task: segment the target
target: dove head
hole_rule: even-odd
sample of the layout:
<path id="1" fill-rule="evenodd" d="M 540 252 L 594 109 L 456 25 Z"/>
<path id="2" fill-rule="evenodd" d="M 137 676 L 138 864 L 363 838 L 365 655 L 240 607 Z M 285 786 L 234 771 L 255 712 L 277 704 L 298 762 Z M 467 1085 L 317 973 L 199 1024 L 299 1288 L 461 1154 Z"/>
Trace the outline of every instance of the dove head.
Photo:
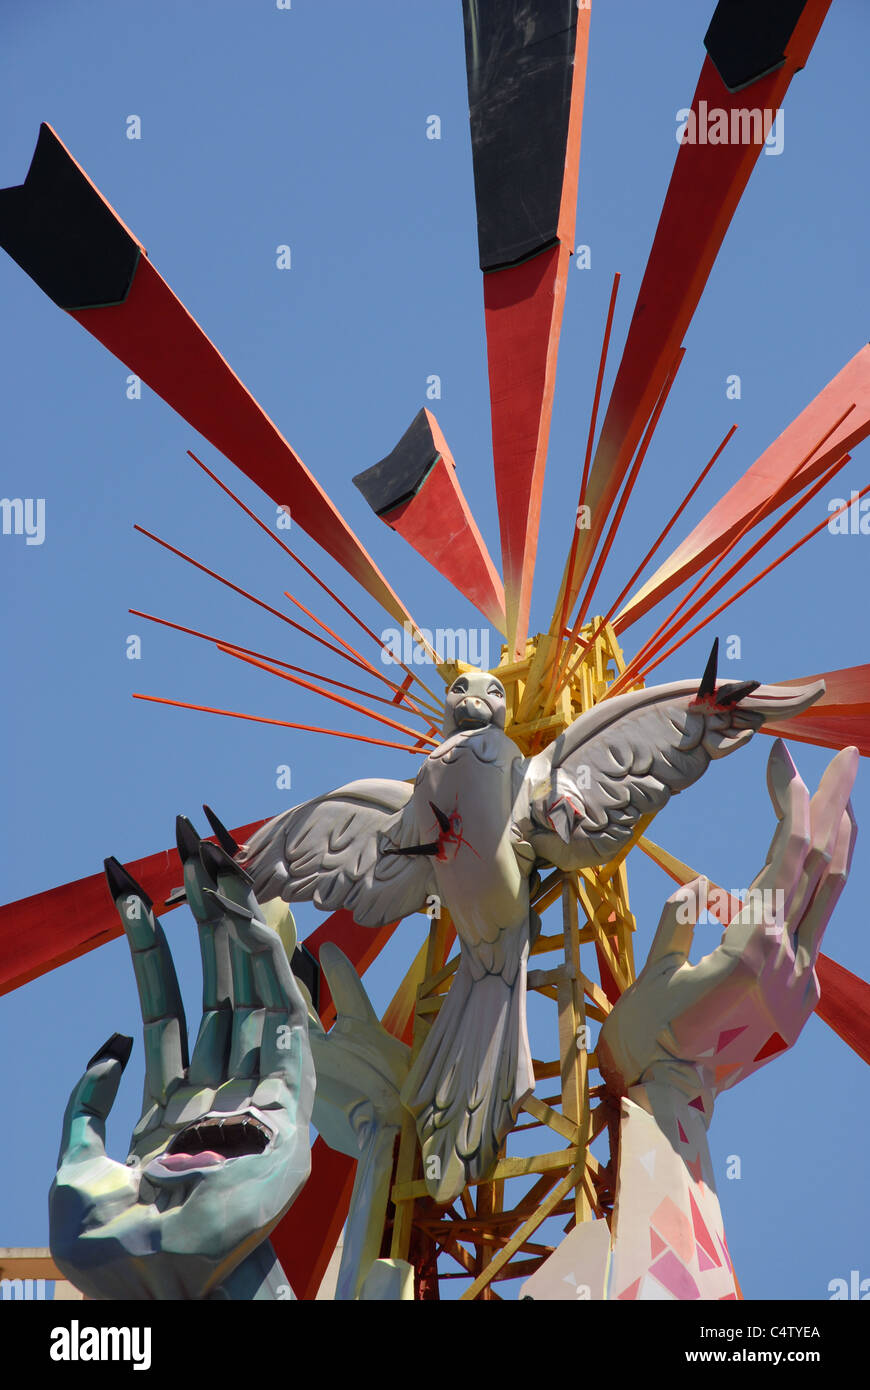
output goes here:
<path id="1" fill-rule="evenodd" d="M 477 670 L 469 670 L 460 675 L 449 688 L 446 695 L 442 735 L 446 738 L 455 733 L 477 730 L 492 725 L 504 730 L 506 714 L 506 697 L 504 687 L 499 679 L 490 673 Z"/>

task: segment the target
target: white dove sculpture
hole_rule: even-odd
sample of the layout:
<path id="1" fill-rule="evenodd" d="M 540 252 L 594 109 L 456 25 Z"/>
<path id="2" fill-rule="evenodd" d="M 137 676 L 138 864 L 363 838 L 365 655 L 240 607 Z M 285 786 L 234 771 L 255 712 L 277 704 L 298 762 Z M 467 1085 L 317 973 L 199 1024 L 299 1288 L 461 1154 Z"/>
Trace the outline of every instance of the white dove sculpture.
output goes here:
<path id="1" fill-rule="evenodd" d="M 402 1101 L 416 1118 L 428 1191 L 439 1204 L 452 1202 L 468 1182 L 485 1178 L 534 1083 L 526 1020 L 526 974 L 529 949 L 540 923 L 530 904 L 529 879 L 537 865 L 576 870 L 608 862 L 630 839 L 641 817 L 660 811 L 670 797 L 700 779 L 710 762 L 744 745 L 767 719 L 783 720 L 804 710 L 825 692 L 823 680 L 798 688 L 716 683 L 715 648 L 703 678 L 654 687 L 606 699 L 578 718 L 546 750 L 527 758 L 505 732 L 505 689 L 495 674 L 468 669 L 447 690 L 442 742 L 427 756 L 414 781 L 360 780 L 284 812 L 261 828 L 239 852 L 260 900 L 311 901 L 322 910 L 348 909 L 359 924 L 376 928 L 423 909 L 434 892 L 449 911 L 461 942 L 461 958 L 452 986 L 401 1091 Z"/>

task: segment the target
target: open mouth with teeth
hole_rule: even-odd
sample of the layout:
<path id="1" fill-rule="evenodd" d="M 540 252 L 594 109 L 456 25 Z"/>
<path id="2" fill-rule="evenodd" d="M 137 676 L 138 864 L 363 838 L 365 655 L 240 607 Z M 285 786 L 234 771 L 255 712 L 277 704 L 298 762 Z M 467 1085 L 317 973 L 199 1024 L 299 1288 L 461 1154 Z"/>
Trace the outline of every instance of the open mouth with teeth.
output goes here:
<path id="1" fill-rule="evenodd" d="M 165 1153 L 160 1156 L 159 1164 L 170 1171 L 184 1171 L 194 1168 L 211 1167 L 239 1157 L 263 1153 L 268 1148 L 273 1136 L 267 1126 L 250 1113 L 222 1118 L 210 1117 L 185 1127 L 173 1139 Z"/>

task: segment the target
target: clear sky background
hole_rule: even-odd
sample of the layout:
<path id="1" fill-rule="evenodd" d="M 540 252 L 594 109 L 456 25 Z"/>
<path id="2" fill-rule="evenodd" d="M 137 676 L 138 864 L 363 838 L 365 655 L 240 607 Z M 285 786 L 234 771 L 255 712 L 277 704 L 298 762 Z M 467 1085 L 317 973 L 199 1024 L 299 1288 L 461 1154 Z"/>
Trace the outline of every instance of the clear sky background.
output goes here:
<path id="1" fill-rule="evenodd" d="M 462 484 L 494 557 L 499 557 L 460 5 L 457 1 L 297 0 L 284 12 L 272 0 L 111 3 L 98 0 L 4 0 L 0 17 L 0 185 L 23 181 L 42 119 L 49 122 L 143 244 L 157 267 L 319 479 L 422 625 L 478 626 L 475 611 L 369 511 L 350 478 L 389 452 L 422 404 L 433 408 L 453 450 Z M 356 630 L 185 457 L 193 447 L 268 521 L 275 507 L 151 393 L 127 400 L 125 368 L 0 255 L 0 381 L 3 495 L 46 498 L 45 543 L 1 537 L 4 773 L 2 899 L 14 900 L 97 871 L 108 853 L 128 861 L 172 845 L 177 811 L 199 820 L 204 799 L 232 826 L 266 816 L 360 776 L 412 776 L 407 754 L 134 702 L 133 690 L 361 732 L 368 723 L 195 642 L 128 617 L 134 606 L 345 679 L 309 642 L 133 532 L 136 520 L 279 607 L 287 587 L 354 643 Z M 685 341 L 688 352 L 609 563 L 595 611 L 603 612 L 732 422 L 740 430 L 675 535 L 677 541 L 867 340 L 867 59 L 870 17 L 862 0 L 835 0 L 809 62 L 786 96 L 783 153 L 761 156 Z M 578 240 L 591 246 L 591 269 L 570 271 L 531 631 L 546 627 L 570 537 L 599 348 L 613 271 L 623 272 L 608 382 L 612 379 L 675 156 L 676 111 L 691 103 L 713 0 L 594 6 L 581 161 Z M 815 1017 L 793 1051 L 720 1099 L 710 1136 L 729 1243 L 746 1296 L 826 1299 L 832 1278 L 868 1275 L 866 1067 Z M 4 1140 L 0 1157 L 0 1245 L 47 1244 L 47 1203 L 64 1104 L 87 1059 L 113 1030 L 136 1033 L 138 1043 L 110 1124 L 110 1149 L 122 1158 L 138 1109 L 142 1055 L 134 981 L 125 943 L 118 940 L 0 1000 Z M 742 659 L 721 665 L 731 679 L 778 680 L 866 662 L 869 536 L 823 533 L 718 622 L 719 637 L 741 636 Z M 774 823 L 763 776 L 771 741 L 761 735 L 668 807 L 653 827 L 655 840 L 729 888 L 748 884 L 763 861 Z M 868 775 L 862 765 L 854 801 L 862 832 L 852 877 L 825 940 L 828 954 L 868 977 Z M 636 852 L 628 870 L 641 961 L 672 884 Z M 377 1008 L 385 1007 L 427 927 L 418 916 L 405 922 L 366 979 Z M 183 909 L 166 920 L 194 1030 L 199 1014 L 199 961 L 194 928 Z M 375 604 L 295 527 L 289 539 L 373 628 L 388 625 Z M 690 642 L 654 679 L 701 675 L 713 632 Z M 868 482 L 865 445 L 828 492 L 841 498 Z M 791 751 L 813 787 L 830 754 L 795 743 Z M 555 1019 L 535 1011 L 536 1055 L 554 1055 Z M 826 514 L 824 492 L 767 557 Z M 625 634 L 629 656 L 665 614 L 659 610 Z M 296 914 L 303 937 L 320 918 L 308 905 Z M 126 637 L 141 634 L 142 660 L 126 659 Z M 742 399 L 725 399 L 728 374 L 741 375 Z M 276 269 L 278 245 L 292 246 L 292 270 Z M 442 377 L 442 399 L 425 400 L 429 375 Z M 280 764 L 292 767 L 292 791 L 275 786 Z M 430 114 L 442 118 L 441 141 L 425 138 Z M 698 927 L 701 953 L 717 942 L 713 927 Z M 141 140 L 126 139 L 128 115 L 141 117 Z M 726 1179 L 727 1156 L 740 1156 L 742 1177 Z"/>

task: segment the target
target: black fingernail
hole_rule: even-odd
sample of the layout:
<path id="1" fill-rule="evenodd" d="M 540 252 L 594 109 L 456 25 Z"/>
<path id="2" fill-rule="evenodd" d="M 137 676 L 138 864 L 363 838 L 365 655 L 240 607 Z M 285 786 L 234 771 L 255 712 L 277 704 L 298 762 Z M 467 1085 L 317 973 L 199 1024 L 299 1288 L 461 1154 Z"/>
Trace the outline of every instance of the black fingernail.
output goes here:
<path id="1" fill-rule="evenodd" d="M 88 1069 L 100 1061 L 112 1059 L 119 1061 L 124 1069 L 128 1063 L 133 1047 L 133 1038 L 115 1032 L 91 1058 L 87 1064 Z"/>
<path id="2" fill-rule="evenodd" d="M 215 879 L 220 875 L 233 875 L 248 885 L 252 885 L 253 881 L 246 872 L 225 850 L 209 841 L 202 841 L 199 848 L 200 857 L 204 868 Z"/>
<path id="3" fill-rule="evenodd" d="M 176 840 L 179 855 L 183 864 L 198 854 L 200 843 L 200 837 L 189 819 L 179 814 L 176 818 Z"/>
<path id="4" fill-rule="evenodd" d="M 138 896 L 150 912 L 154 904 L 149 896 L 116 858 L 110 857 L 104 860 L 104 867 L 109 887 L 113 900 L 131 895 Z"/>
<path id="5" fill-rule="evenodd" d="M 207 804 L 203 804 L 203 810 L 216 837 L 220 846 L 230 855 L 234 856 L 239 850 L 239 845 L 211 808 Z"/>

